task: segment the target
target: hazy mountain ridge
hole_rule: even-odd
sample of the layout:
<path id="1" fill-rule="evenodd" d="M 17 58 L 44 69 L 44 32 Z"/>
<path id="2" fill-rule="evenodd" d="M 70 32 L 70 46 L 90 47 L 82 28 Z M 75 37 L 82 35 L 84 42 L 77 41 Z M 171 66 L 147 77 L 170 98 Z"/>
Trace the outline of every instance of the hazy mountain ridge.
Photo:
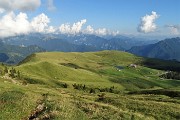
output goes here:
<path id="1" fill-rule="evenodd" d="M 127 50 L 134 46 L 144 45 L 156 42 L 156 40 L 154 41 L 147 41 L 142 39 L 132 38 L 122 36 L 116 37 L 111 37 L 110 39 L 101 37 L 95 35 L 79 34 L 75 35 L 61 34 L 30 34 L 28 35 L 22 35 L 14 37 L 11 37 L 3 39 L 4 42 L 9 44 L 18 45 L 22 45 L 22 44 L 26 46 L 31 45 L 37 45 L 49 51 L 54 51 L 73 52 L 85 52 L 90 51 L 109 50 Z"/>
<path id="2" fill-rule="evenodd" d="M 121 36 L 113 38 L 105 38 L 94 35 L 79 34 L 75 35 L 61 34 L 44 34 L 35 33 L 31 34 L 25 35 L 20 35 L 11 37 L 3 38 L 0 39 L 2 41 L 1 44 L 1 62 L 12 63 L 17 63 L 19 62 L 27 56 L 32 53 L 46 50 L 48 51 L 52 51 L 73 52 L 87 52 L 92 51 L 111 50 L 117 50 L 124 51 L 128 49 L 133 46 L 140 45 L 144 44 L 143 45 L 148 43 L 138 40 L 134 40 L 131 38 Z M 37 49 L 32 47 L 37 47 L 39 47 Z M 31 47 L 27 47 L 27 46 L 31 46 Z"/>
<path id="3" fill-rule="evenodd" d="M 26 47 L 24 46 L 10 45 L 3 43 L 0 41 L 0 62 L 3 62 L 11 64 L 15 64 L 19 62 L 25 58 L 27 56 L 31 54 L 37 52 L 41 52 L 46 50 L 36 45 L 31 45 Z"/>
<path id="4" fill-rule="evenodd" d="M 133 47 L 129 50 L 128 51 L 128 52 L 141 56 L 152 58 L 156 58 L 168 60 L 176 60 L 180 61 L 180 38 L 178 37 L 176 38 L 172 38 L 163 40 L 157 43 L 143 46 Z"/>
<path id="5" fill-rule="evenodd" d="M 180 51 L 179 53 L 180 38 L 176 38 L 166 39 L 158 42 L 158 40 L 147 40 L 139 38 L 131 37 L 133 38 L 122 36 L 117 36 L 109 38 L 103 37 L 105 38 L 94 35 L 80 34 L 75 35 L 61 34 L 46 34 L 32 33 L 34 34 L 23 35 L 5 38 L 1 40 L 6 44 L 16 45 L 21 46 L 25 46 L 36 45 L 48 51 L 52 51 L 73 52 L 88 52 L 93 51 L 110 50 L 127 51 L 134 54 L 141 56 L 152 58 L 155 58 L 169 60 L 180 60 Z"/>

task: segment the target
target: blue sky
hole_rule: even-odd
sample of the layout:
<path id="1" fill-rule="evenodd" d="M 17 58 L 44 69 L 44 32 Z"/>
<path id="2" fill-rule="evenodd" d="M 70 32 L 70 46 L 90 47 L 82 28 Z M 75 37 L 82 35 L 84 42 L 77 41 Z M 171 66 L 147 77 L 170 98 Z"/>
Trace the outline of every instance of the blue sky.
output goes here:
<path id="1" fill-rule="evenodd" d="M 122 32 L 128 33 L 136 33 L 137 31 L 137 27 L 140 22 L 141 17 L 145 16 L 147 14 L 151 14 L 152 11 L 155 11 L 160 16 L 156 21 L 157 26 L 161 28 L 165 26 L 166 25 L 176 25 L 180 24 L 180 0 L 126 0 L 54 0 L 54 5 L 57 9 L 53 11 L 48 11 L 45 5 L 39 12 L 45 12 L 51 19 L 53 25 L 57 26 L 63 23 L 73 23 L 75 22 L 83 19 L 87 19 L 87 24 L 91 25 L 95 28 L 104 28 L 104 27 L 111 30 L 118 30 Z"/>
<path id="2" fill-rule="evenodd" d="M 44 7 L 42 9 L 38 9 L 39 13 L 43 12 L 47 13 L 48 16 L 52 16 L 52 19 L 58 26 L 59 22 L 65 23 L 63 22 L 74 22 L 86 18 L 89 22 L 89 23 L 94 25 L 98 27 L 102 27 L 105 25 L 114 28 L 114 24 L 118 24 L 120 27 L 125 26 L 129 26 L 129 22 L 131 24 L 137 24 L 142 16 L 143 16 L 152 12 L 150 11 L 156 11 L 159 15 L 160 13 L 161 17 L 159 21 L 158 19 L 160 25 L 164 24 L 173 23 L 179 23 L 180 21 L 180 1 L 178 0 L 125 0 L 54 0 L 54 4 L 57 10 L 53 11 L 47 11 L 46 6 L 41 5 Z"/>
<path id="3" fill-rule="evenodd" d="M 17 15 L 21 12 L 27 13 L 29 22 L 35 17 L 43 13 L 50 19 L 49 26 L 53 26 L 56 29 L 63 24 L 67 24 L 65 26 L 66 28 L 68 22 L 70 26 L 77 22 L 85 19 L 87 21 L 81 26 L 81 30 L 86 28 L 89 25 L 95 30 L 104 28 L 109 31 L 119 31 L 120 34 L 134 34 L 152 36 L 150 35 L 155 35 L 159 36 L 164 34 L 173 35 L 180 35 L 180 0 L 41 0 L 37 0 L 41 2 L 36 9 L 30 10 L 23 10 L 19 8 L 11 10 Z M 148 19 L 143 21 L 144 20 L 141 19 L 147 15 L 149 15 L 143 19 Z M 156 13 L 153 15 L 152 11 Z M 35 0 L 29 0 L 34 2 Z M 48 7 L 52 7 L 49 10 Z M 0 0 L 0 5 L 2 1 Z M 51 3 L 52 4 L 48 4 L 48 2 Z M 6 14 L 5 12 L 2 16 Z M 148 18 L 148 16 L 151 17 L 152 18 Z M 152 24 L 148 26 L 148 24 Z M 1 9 L 1 4 L 0 7 Z"/>

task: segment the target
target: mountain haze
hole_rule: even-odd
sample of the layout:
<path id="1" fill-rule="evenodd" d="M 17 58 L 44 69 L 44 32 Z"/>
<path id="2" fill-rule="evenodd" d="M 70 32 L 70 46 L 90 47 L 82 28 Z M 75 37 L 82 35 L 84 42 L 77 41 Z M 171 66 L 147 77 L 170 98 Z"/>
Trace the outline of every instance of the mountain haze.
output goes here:
<path id="1" fill-rule="evenodd" d="M 22 44 L 26 46 L 31 45 L 37 45 L 47 50 L 48 51 L 54 51 L 73 52 L 85 52 L 90 51 L 109 50 L 122 50 L 122 51 L 130 49 L 133 46 L 145 45 L 156 42 L 156 40 L 152 41 L 154 40 L 147 41 L 143 39 L 134 38 L 124 37 L 125 36 L 111 37 L 110 39 L 101 37 L 95 35 L 81 34 L 74 35 L 64 34 L 41 34 L 35 33 L 27 35 L 22 35 L 11 37 L 5 38 L 1 40 L 8 44 L 18 45 L 22 45 Z"/>

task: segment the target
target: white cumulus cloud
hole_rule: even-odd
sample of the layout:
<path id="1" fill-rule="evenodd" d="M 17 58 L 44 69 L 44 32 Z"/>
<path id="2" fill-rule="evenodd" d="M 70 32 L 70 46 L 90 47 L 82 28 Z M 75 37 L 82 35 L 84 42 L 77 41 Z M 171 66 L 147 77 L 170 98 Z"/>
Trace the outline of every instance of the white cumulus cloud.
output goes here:
<path id="1" fill-rule="evenodd" d="M 52 26 L 48 26 L 48 23 L 50 23 L 50 19 L 43 13 L 33 18 L 32 21 L 28 20 L 28 17 L 26 13 L 24 13 L 20 12 L 20 13 L 16 15 L 14 12 L 8 12 L 8 13 L 0 18 L 0 37 L 5 37 L 14 36 L 22 34 L 27 34 L 33 32 L 47 33 L 51 33 L 55 32 L 55 28 Z"/>
<path id="2" fill-rule="evenodd" d="M 83 32 L 83 33 L 88 34 L 94 34 L 94 30 L 92 26 L 88 25 L 84 31 Z"/>
<path id="3" fill-rule="evenodd" d="M 103 35 L 108 35 L 109 32 L 108 31 L 106 28 L 100 28 L 96 30 L 95 29 L 95 34 L 105 36 Z"/>
<path id="4" fill-rule="evenodd" d="M 46 30 L 47 33 L 53 33 L 57 30 L 52 26 L 49 26 Z"/>
<path id="5" fill-rule="evenodd" d="M 1 25 L 0 32 L 0 37 L 3 37 L 14 36 L 18 34 L 26 34 L 30 32 L 31 31 L 31 27 L 29 22 L 28 19 L 27 15 L 24 13 L 19 13 L 17 16 L 12 12 L 9 13 L 3 16 L 0 20 L 0 27 Z"/>
<path id="6" fill-rule="evenodd" d="M 68 23 L 60 25 L 60 27 L 58 28 L 53 26 L 49 26 L 50 20 L 50 18 L 46 15 L 43 13 L 37 16 L 36 16 L 30 20 L 28 18 L 27 14 L 22 12 L 15 14 L 15 13 L 11 11 L 12 12 L 7 12 L 6 14 L 2 14 L 2 16 L 0 16 L 0 37 L 6 37 L 19 35 L 23 34 L 36 33 L 52 33 L 71 34 L 77 34 L 81 33 L 88 34 L 94 34 L 99 36 L 112 35 L 116 35 L 120 33 L 117 31 L 111 31 L 105 28 L 94 29 L 93 27 L 89 25 L 85 27 L 82 26 L 85 25 L 87 21 L 86 19 L 81 20 L 75 23 L 71 24 Z"/>
<path id="7" fill-rule="evenodd" d="M 84 19 L 80 21 L 75 23 L 71 26 L 69 23 L 63 24 L 59 27 L 59 31 L 62 33 L 67 34 L 76 34 L 81 32 L 82 26 L 86 23 L 86 19 Z"/>
<path id="8" fill-rule="evenodd" d="M 96 30 L 95 29 L 95 34 L 100 36 L 104 36 L 109 35 L 115 36 L 121 33 L 118 31 L 112 31 L 105 28 L 100 28 Z"/>
<path id="9" fill-rule="evenodd" d="M 84 19 L 80 21 L 75 23 L 72 25 L 68 23 L 60 25 L 59 30 L 60 33 L 65 34 L 76 34 L 80 33 L 87 34 L 94 34 L 99 36 L 112 35 L 114 36 L 119 34 L 119 31 L 111 31 L 105 28 L 101 28 L 95 29 L 90 25 L 86 26 L 86 28 L 85 29 L 81 29 L 83 28 L 83 25 L 85 25 L 87 21 L 88 20 Z"/>
<path id="10" fill-rule="evenodd" d="M 33 28 L 36 32 L 44 32 L 47 27 L 48 27 L 48 23 L 50 23 L 50 19 L 47 17 L 49 16 L 47 16 L 43 13 L 34 18 L 33 19 L 31 23 L 31 24 Z"/>
<path id="11" fill-rule="evenodd" d="M 155 23 L 155 20 L 160 16 L 155 12 L 153 10 L 151 15 L 147 15 L 141 18 L 141 22 L 138 27 L 138 31 L 141 32 L 145 33 L 154 32 L 155 31 L 157 27 Z"/>
<path id="12" fill-rule="evenodd" d="M 32 11 L 39 7 L 41 4 L 41 0 L 0 0 L 0 8 L 2 12 L 2 10 L 7 11 L 21 10 L 24 11 Z"/>
<path id="13" fill-rule="evenodd" d="M 67 24 L 63 24 L 59 27 L 59 31 L 64 34 L 67 33 L 71 33 L 71 27 L 69 23 L 65 23 Z"/>
<path id="14" fill-rule="evenodd" d="M 73 24 L 72 28 L 71 28 L 73 33 L 79 33 L 81 31 L 82 27 L 87 21 L 88 20 L 84 19 L 78 22 Z"/>

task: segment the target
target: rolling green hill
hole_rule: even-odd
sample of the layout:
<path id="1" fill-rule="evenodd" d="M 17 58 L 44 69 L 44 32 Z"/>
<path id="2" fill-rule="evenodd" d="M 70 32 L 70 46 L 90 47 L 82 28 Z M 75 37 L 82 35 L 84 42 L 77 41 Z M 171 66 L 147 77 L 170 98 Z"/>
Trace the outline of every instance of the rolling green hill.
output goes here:
<path id="1" fill-rule="evenodd" d="M 129 53 L 116 51 L 102 51 L 100 52 L 91 52 L 81 53 L 73 52 L 69 53 L 57 52 L 48 52 L 32 54 L 25 59 L 17 66 L 9 66 L 10 73 L 5 73 L 0 80 L 0 103 L 2 111 L 0 113 L 0 119 L 30 119 L 34 118 L 47 119 L 54 119 L 58 120 L 63 119 L 67 120 L 92 119 L 104 120 L 106 119 L 117 120 L 121 119 L 134 120 L 150 119 L 148 120 L 161 119 L 180 119 L 180 80 L 169 80 L 160 78 L 159 76 L 165 73 L 168 68 L 179 69 L 180 63 L 176 62 L 162 61 L 154 59 L 148 59 L 136 56 Z M 17 72 L 14 72 L 16 77 L 12 78 L 7 76 L 12 72 L 13 68 Z M 4 69 L 6 67 L 1 65 L 0 69 Z M 18 71 L 21 75 L 17 75 Z"/>

